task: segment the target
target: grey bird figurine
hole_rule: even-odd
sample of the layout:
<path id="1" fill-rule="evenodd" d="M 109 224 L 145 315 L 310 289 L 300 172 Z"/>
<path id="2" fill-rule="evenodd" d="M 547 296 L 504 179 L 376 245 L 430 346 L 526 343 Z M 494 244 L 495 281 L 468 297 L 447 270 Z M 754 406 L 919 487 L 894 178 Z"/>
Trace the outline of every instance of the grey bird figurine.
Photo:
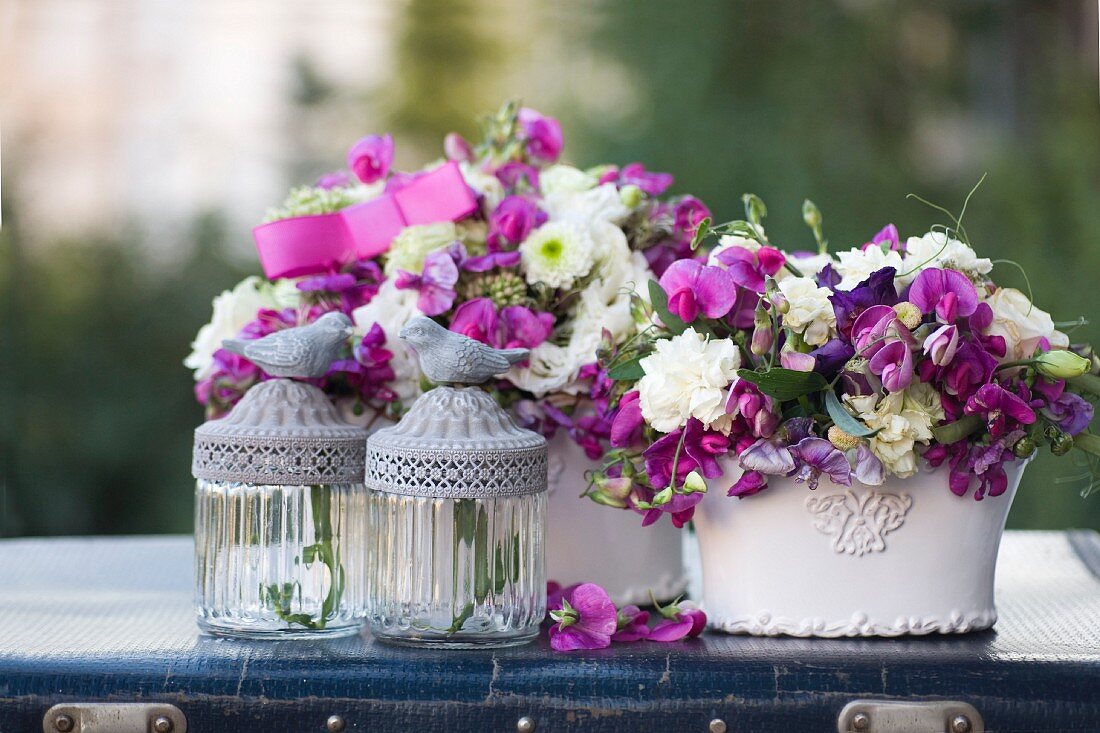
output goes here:
<path id="1" fill-rule="evenodd" d="M 458 333 L 449 330 L 427 317 L 419 316 L 410 320 L 398 335 L 416 350 L 423 373 L 433 382 L 440 384 L 479 384 L 505 372 L 513 365 L 527 358 L 530 353 L 528 349 L 513 349 L 499 350 Z"/>
<path id="2" fill-rule="evenodd" d="M 316 378 L 324 376 L 332 362 L 337 359 L 344 344 L 353 331 L 351 318 L 339 311 L 323 314 L 315 323 L 278 331 L 262 338 L 253 340 L 239 339 L 227 339 L 222 342 L 224 348 L 249 360 L 271 376 L 282 377 Z"/>

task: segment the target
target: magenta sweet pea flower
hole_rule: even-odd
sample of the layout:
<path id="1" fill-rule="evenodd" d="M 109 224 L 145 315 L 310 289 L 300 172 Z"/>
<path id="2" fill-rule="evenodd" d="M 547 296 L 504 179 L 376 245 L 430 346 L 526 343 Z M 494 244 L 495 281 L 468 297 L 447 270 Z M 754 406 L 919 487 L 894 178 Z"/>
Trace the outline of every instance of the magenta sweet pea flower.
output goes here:
<path id="1" fill-rule="evenodd" d="M 899 338 L 889 341 L 871 357 L 869 364 L 870 371 L 881 378 L 884 388 L 890 392 L 899 392 L 907 388 L 913 380 L 914 372 L 912 353 L 907 343 Z"/>
<path id="2" fill-rule="evenodd" d="M 417 306 L 421 312 L 429 316 L 439 315 L 451 309 L 457 295 L 455 288 L 459 275 L 458 268 L 451 254 L 445 250 L 439 250 L 426 255 L 423 272 L 420 276 L 399 269 L 395 281 L 395 287 L 402 289 L 419 289 L 419 296 Z"/>
<path id="3" fill-rule="evenodd" d="M 617 629 L 611 638 L 613 642 L 632 642 L 648 638 L 650 630 L 648 625 L 649 613 L 640 609 L 635 605 L 627 605 L 619 610 L 617 618 Z"/>
<path id="4" fill-rule="evenodd" d="M 549 630 L 551 649 L 562 652 L 585 649 L 601 649 L 610 646 L 612 635 L 617 631 L 618 615 L 614 605 L 604 589 L 592 583 L 583 583 L 562 595 L 561 608 L 550 612 L 554 624 Z"/>
<path id="5" fill-rule="evenodd" d="M 727 496 L 742 498 L 756 494 L 767 488 L 767 479 L 761 472 L 749 470 L 744 472 L 737 482 L 734 483 L 727 492 Z"/>
<path id="6" fill-rule="evenodd" d="M 731 387 L 726 406 L 727 413 L 743 419 L 747 433 L 756 438 L 770 438 L 779 425 L 780 419 L 773 399 L 762 393 L 756 385 L 743 379 L 738 379 Z"/>
<path id="7" fill-rule="evenodd" d="M 644 421 L 641 411 L 638 390 L 632 390 L 621 397 L 611 425 L 610 442 L 613 447 L 620 448 L 630 447 L 641 440 Z"/>
<path id="8" fill-rule="evenodd" d="M 623 167 L 618 173 L 618 182 L 619 186 L 634 185 L 650 196 L 658 196 L 665 192 L 673 183 L 673 176 L 668 173 L 664 173 L 647 171 L 642 163 L 634 162 Z"/>
<path id="9" fill-rule="evenodd" d="M 681 603 L 677 600 L 670 603 L 666 606 L 662 607 L 654 601 L 655 606 L 663 618 L 650 630 L 648 638 L 652 641 L 665 642 L 672 642 L 687 638 L 693 638 L 699 636 L 706 627 L 707 619 L 705 613 L 690 602 Z"/>
<path id="10" fill-rule="evenodd" d="M 871 247 L 881 247 L 886 244 L 890 250 L 895 251 L 900 250 L 900 240 L 898 230 L 892 223 L 887 225 L 873 236 L 871 240 L 863 245 L 861 249 L 865 250 Z"/>
<path id="11" fill-rule="evenodd" d="M 552 314 L 547 312 L 535 312 L 524 306 L 507 306 L 500 311 L 500 324 L 503 328 L 503 333 L 496 347 L 505 349 L 524 348 L 531 349 L 545 342 L 551 335 L 554 325 L 554 318 Z"/>
<path id="12" fill-rule="evenodd" d="M 486 344 L 492 344 L 491 338 L 495 337 L 499 320 L 496 307 L 492 300 L 486 297 L 481 297 L 464 302 L 459 305 L 452 316 L 449 329 Z"/>
<path id="13" fill-rule="evenodd" d="M 724 266 L 737 285 L 759 294 L 764 293 L 766 278 L 774 275 L 786 264 L 786 258 L 778 249 L 764 246 L 754 251 L 738 246 L 726 247 L 715 255 L 716 260 Z"/>
<path id="14" fill-rule="evenodd" d="M 539 170 L 533 166 L 514 160 L 508 162 L 497 168 L 494 172 L 495 177 L 500 181 L 506 190 L 513 191 L 524 189 L 537 189 L 539 184 Z"/>
<path id="15" fill-rule="evenodd" d="M 923 344 L 924 352 L 936 366 L 946 366 L 953 360 L 957 351 L 959 342 L 959 328 L 954 325 L 943 325 L 927 337 Z"/>
<path id="16" fill-rule="evenodd" d="M 703 202 L 691 195 L 682 197 L 675 201 L 673 214 L 674 236 L 682 242 L 690 243 L 703 219 L 711 216 L 711 212 Z"/>
<path id="17" fill-rule="evenodd" d="M 711 319 L 721 318 L 729 312 L 736 300 L 736 285 L 730 275 L 724 269 L 704 265 L 694 260 L 680 260 L 669 266 L 659 280 L 659 284 L 668 296 L 668 310 L 686 323 L 692 323 L 700 313 Z"/>
<path id="18" fill-rule="evenodd" d="M 929 268 L 921 272 L 910 287 L 908 299 L 925 314 L 935 313 L 937 318 L 941 323 L 952 324 L 959 318 L 967 318 L 976 312 L 978 305 L 977 292 L 972 282 L 962 273 L 951 269 Z"/>
<path id="19" fill-rule="evenodd" d="M 797 458 L 800 464 L 794 480 L 799 483 L 805 482 L 812 491 L 818 487 L 820 476 L 825 473 L 836 485 L 851 486 L 851 467 L 846 456 L 827 440 L 816 437 L 807 437 L 791 448 L 790 452 Z"/>
<path id="20" fill-rule="evenodd" d="M 304 278 L 297 282 L 296 286 L 299 291 L 306 292 L 341 292 L 357 285 L 357 279 L 355 275 L 348 273 L 333 273 L 335 274 L 317 275 Z"/>
<path id="21" fill-rule="evenodd" d="M 318 188 L 329 190 L 344 187 L 351 185 L 352 181 L 351 177 L 347 171 L 334 171 L 320 175 L 314 185 Z"/>
<path id="22" fill-rule="evenodd" d="M 539 209 L 533 201 L 521 195 L 511 195 L 504 198 L 489 217 L 489 230 L 486 242 L 490 248 L 495 249 L 507 244 L 515 245 L 520 243 L 536 228 L 542 225 L 547 219 L 547 214 Z"/>
<path id="23" fill-rule="evenodd" d="M 363 183 L 369 184 L 385 178 L 389 172 L 394 156 L 394 141 L 391 135 L 368 135 L 357 141 L 350 149 L 347 156 L 347 165 Z"/>
<path id="24" fill-rule="evenodd" d="M 989 383 L 982 387 L 967 401 L 964 410 L 967 415 L 979 415 L 985 418 L 989 427 L 990 434 L 994 439 L 1002 437 L 1008 431 L 1009 421 L 1028 426 L 1036 421 L 1035 412 L 1023 399 L 996 383 Z"/>
<path id="25" fill-rule="evenodd" d="M 553 163 L 560 157 L 563 147 L 563 136 L 561 126 L 557 119 L 545 116 L 531 108 L 521 108 L 518 114 L 518 121 L 523 130 L 523 136 L 526 142 L 526 151 L 532 158 L 545 163 Z"/>
<path id="26" fill-rule="evenodd" d="M 943 373 L 943 385 L 946 393 L 957 397 L 964 402 L 982 385 L 988 383 L 998 365 L 998 360 L 973 341 L 960 341 L 954 358 Z"/>
<path id="27" fill-rule="evenodd" d="M 462 162 L 468 162 L 474 160 L 474 154 L 473 149 L 469 142 L 461 135 L 455 132 L 450 132 L 444 138 L 444 152 L 446 157 L 450 160 Z"/>

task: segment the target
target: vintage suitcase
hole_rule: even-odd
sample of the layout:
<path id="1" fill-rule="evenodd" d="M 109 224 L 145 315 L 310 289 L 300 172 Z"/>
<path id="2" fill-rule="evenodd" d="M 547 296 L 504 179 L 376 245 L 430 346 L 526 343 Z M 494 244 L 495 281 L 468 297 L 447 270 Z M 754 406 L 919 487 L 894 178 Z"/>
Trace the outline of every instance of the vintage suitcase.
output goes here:
<path id="1" fill-rule="evenodd" d="M 0 541 L 0 731 L 220 732 L 395 731 L 418 733 L 441 731 L 698 731 L 702 733 L 781 731 L 1100 731 L 1100 535 L 1090 532 L 1008 534 L 1003 545 L 998 582 L 999 623 L 994 631 L 960 637 L 932 637 L 898 640 L 812 640 L 751 638 L 708 634 L 692 643 L 622 645 L 608 650 L 567 655 L 552 653 L 544 643 L 507 651 L 447 652 L 388 648 L 365 637 L 319 642 L 243 643 L 198 635 L 191 607 L 191 541 L 184 537 Z"/>

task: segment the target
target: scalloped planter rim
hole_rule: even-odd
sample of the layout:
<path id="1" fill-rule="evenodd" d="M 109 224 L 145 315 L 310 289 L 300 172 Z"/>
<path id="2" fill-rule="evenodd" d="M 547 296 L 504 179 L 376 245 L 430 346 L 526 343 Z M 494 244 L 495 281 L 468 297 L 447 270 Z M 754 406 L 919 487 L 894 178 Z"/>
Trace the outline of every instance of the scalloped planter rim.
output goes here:
<path id="1" fill-rule="evenodd" d="M 949 491 L 947 468 L 927 469 L 908 479 L 891 478 L 881 487 L 835 485 L 825 477 L 815 492 L 791 479 L 772 479 L 765 492 L 743 499 L 728 498 L 724 492 L 741 475 L 735 459 L 725 458 L 723 478 L 713 481 L 695 517 L 702 563 L 702 604 L 713 628 L 728 632 L 765 636 L 836 637 L 896 636 L 909 634 L 962 633 L 990 628 L 997 621 L 993 590 L 997 554 L 1007 515 L 1027 462 L 1008 464 L 1009 487 L 1005 494 L 976 501 L 971 496 L 959 497 Z"/>

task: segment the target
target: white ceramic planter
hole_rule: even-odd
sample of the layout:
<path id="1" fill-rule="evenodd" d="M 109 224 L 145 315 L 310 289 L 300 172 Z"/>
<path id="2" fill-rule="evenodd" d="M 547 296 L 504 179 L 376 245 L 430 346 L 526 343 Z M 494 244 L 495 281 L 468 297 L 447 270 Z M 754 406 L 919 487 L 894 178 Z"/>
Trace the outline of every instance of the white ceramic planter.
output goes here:
<path id="1" fill-rule="evenodd" d="M 958 497 L 948 489 L 948 469 L 926 470 L 909 479 L 890 478 L 883 486 L 869 487 L 854 481 L 852 488 L 835 485 L 824 476 L 815 492 L 791 479 L 771 479 L 765 492 L 739 500 L 724 494 L 740 474 L 734 459 L 726 459 L 726 477 L 714 482 L 694 518 L 701 551 L 703 604 L 713 628 L 733 633 L 827 637 L 959 633 L 990 628 L 996 621 L 993 586 L 999 542 L 1025 463 L 1008 464 L 1009 488 L 1003 495 L 976 501 L 970 496 Z"/>
<path id="2" fill-rule="evenodd" d="M 578 582 L 592 582 L 604 587 L 617 604 L 648 604 L 651 589 L 658 600 L 667 601 L 682 593 L 686 585 L 683 568 L 681 532 L 665 520 L 653 526 L 642 528 L 639 514 L 597 505 L 580 495 L 587 485 L 586 471 L 598 469 L 600 464 L 587 458 L 583 450 L 560 430 L 549 444 L 549 526 L 547 548 L 547 578 L 566 585 Z"/>

